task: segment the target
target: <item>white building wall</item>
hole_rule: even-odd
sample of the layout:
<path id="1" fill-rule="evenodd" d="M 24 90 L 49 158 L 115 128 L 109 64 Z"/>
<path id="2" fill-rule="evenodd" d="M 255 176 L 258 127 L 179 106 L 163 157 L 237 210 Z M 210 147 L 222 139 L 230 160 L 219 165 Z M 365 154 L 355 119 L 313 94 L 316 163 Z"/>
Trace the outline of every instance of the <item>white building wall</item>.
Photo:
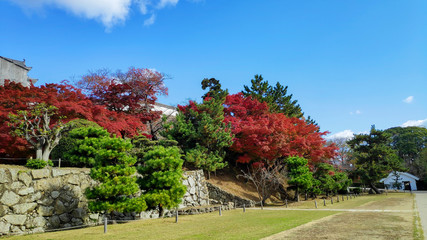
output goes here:
<path id="1" fill-rule="evenodd" d="M 4 85 L 4 80 L 6 79 L 10 80 L 14 82 L 20 83 L 24 86 L 28 87 L 30 84 L 28 76 L 28 70 L 27 70 L 16 65 L 4 59 L 0 58 L 0 85 Z"/>
<path id="2" fill-rule="evenodd" d="M 400 173 L 399 182 L 403 183 L 402 184 L 402 186 L 401 190 L 405 188 L 404 187 L 403 182 L 410 182 L 411 188 L 413 190 L 417 190 L 416 181 L 417 180 L 403 173 Z M 388 185 L 388 189 L 396 189 L 394 188 L 393 187 L 393 183 L 395 182 L 395 178 L 393 175 L 393 173 L 390 173 L 388 177 L 384 179 L 380 180 L 380 182 L 384 182 L 385 185 Z"/>

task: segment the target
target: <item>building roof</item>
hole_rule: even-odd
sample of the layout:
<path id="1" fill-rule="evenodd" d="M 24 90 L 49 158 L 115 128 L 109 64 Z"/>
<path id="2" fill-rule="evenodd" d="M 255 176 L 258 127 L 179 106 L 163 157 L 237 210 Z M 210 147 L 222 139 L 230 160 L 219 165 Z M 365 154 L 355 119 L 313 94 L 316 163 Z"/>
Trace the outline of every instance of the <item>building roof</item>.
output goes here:
<path id="1" fill-rule="evenodd" d="M 14 64 L 28 71 L 29 71 L 33 68 L 31 67 L 26 66 L 25 61 L 25 59 L 22 61 L 17 60 L 4 57 L 0 56 L 0 58 L 1 58 Z"/>
<path id="2" fill-rule="evenodd" d="M 401 177 L 402 175 L 407 177 L 410 178 L 411 178 L 417 181 L 419 180 L 419 178 L 409 173 L 405 172 L 398 172 L 398 173 Z M 390 172 L 388 176 L 387 177 L 380 180 L 380 182 L 384 182 L 387 179 L 391 177 L 393 177 L 393 172 Z"/>
<path id="3" fill-rule="evenodd" d="M 159 107 L 167 108 L 171 110 L 175 110 L 178 108 L 173 106 L 172 106 L 156 102 L 155 105 Z"/>

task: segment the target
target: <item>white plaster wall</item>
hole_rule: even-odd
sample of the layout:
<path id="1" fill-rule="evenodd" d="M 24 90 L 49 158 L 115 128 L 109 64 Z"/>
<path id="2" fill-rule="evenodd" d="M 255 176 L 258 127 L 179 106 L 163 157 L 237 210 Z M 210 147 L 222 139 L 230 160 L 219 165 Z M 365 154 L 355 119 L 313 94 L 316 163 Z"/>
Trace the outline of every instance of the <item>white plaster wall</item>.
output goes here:
<path id="1" fill-rule="evenodd" d="M 28 73 L 28 71 L 10 62 L 0 58 L 0 85 L 3 85 L 5 79 L 8 79 L 14 82 L 19 82 L 24 86 L 29 86 Z"/>
<path id="2" fill-rule="evenodd" d="M 399 181 L 400 182 L 402 182 L 402 190 L 403 188 L 403 182 L 409 181 L 411 186 L 412 191 L 413 190 L 417 190 L 416 182 L 415 179 L 407 177 L 406 175 L 400 174 Z M 395 189 L 392 186 L 395 180 L 395 177 L 393 175 L 389 175 L 384 181 L 384 184 L 389 185 L 391 189 Z"/>

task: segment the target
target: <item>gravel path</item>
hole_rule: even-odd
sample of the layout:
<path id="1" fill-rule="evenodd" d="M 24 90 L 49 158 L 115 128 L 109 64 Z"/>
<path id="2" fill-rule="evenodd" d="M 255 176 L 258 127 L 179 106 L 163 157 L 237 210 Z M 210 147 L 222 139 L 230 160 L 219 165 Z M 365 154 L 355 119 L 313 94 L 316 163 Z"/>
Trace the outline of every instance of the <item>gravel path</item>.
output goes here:
<path id="1" fill-rule="evenodd" d="M 425 239 L 427 239 L 427 191 L 417 191 L 416 194 L 416 201 L 419 213 L 421 219 L 421 223 L 423 228 L 424 236 Z"/>

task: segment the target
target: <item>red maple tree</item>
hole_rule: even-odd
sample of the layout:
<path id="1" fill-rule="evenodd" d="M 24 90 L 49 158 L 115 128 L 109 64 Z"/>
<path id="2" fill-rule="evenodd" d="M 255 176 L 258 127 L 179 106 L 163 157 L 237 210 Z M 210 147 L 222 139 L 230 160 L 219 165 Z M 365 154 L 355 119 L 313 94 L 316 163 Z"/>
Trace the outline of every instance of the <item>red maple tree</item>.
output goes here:
<path id="1" fill-rule="evenodd" d="M 6 80 L 4 85 L 0 87 L 0 94 L 3 98 L 0 98 L 0 154 L 4 156 L 25 156 L 30 146 L 25 139 L 12 136 L 8 124 L 8 117 L 9 113 L 15 113 L 20 110 L 27 110 L 29 106 L 39 103 L 45 103 L 59 108 L 57 116 L 51 119 L 51 124 L 55 124 L 59 116 L 66 117 L 61 121 L 66 122 L 79 118 L 85 119 L 95 122 L 117 136 L 132 136 L 137 134 L 145 129 L 139 118 L 134 116 L 109 110 L 104 106 L 95 104 L 85 95 L 78 89 L 70 85 L 65 82 L 61 84 L 48 84 L 38 87 L 33 86 L 28 87 L 24 87 L 20 84 L 12 82 Z"/>
<path id="2" fill-rule="evenodd" d="M 161 111 L 154 111 L 153 106 L 157 99 L 157 95 L 167 95 L 168 90 L 164 84 L 164 75 L 154 70 L 130 67 L 126 73 L 119 72 L 113 73 L 106 70 L 100 70 L 95 72 L 91 72 L 83 77 L 76 83 L 80 88 L 84 89 L 91 99 L 97 104 L 104 105 L 110 110 L 134 116 L 139 118 L 142 123 L 149 123 L 149 127 L 151 128 L 151 122 L 159 119 L 161 115 Z M 150 129 L 150 134 L 154 134 L 152 129 Z"/>
<path id="3" fill-rule="evenodd" d="M 326 161 L 335 155 L 336 147 L 333 145 L 327 145 L 325 140 L 322 138 L 328 132 L 319 132 L 318 126 L 308 123 L 302 119 L 296 118 L 290 118 L 281 113 L 269 113 L 267 104 L 260 102 L 249 97 L 245 97 L 240 93 L 227 96 L 225 103 L 225 122 L 232 124 L 232 132 L 235 136 L 234 143 L 231 147 L 231 150 L 240 154 L 237 162 L 245 163 L 254 162 L 266 162 L 272 165 L 275 160 L 290 156 L 300 156 L 309 159 L 311 165 L 316 162 Z"/>

